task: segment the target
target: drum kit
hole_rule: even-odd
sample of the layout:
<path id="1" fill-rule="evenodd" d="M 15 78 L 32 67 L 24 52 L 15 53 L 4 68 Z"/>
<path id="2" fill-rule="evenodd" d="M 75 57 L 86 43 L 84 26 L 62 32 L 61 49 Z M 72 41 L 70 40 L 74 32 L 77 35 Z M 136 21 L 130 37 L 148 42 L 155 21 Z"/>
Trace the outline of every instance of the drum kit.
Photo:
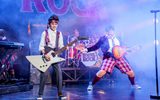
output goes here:
<path id="1" fill-rule="evenodd" d="M 81 44 L 82 44 L 86 47 L 90 47 L 91 46 L 95 44 L 93 43 L 96 43 L 95 39 L 91 38 L 87 39 L 89 40 L 84 40 L 77 43 L 73 46 L 68 49 L 67 55 L 68 63 L 67 61 L 68 66 L 72 66 L 71 65 L 73 66 L 80 67 L 81 64 L 79 63 L 83 63 L 83 65 L 85 65 L 87 67 L 100 67 L 102 62 L 102 57 L 99 56 L 99 54 L 98 50 L 96 51 L 89 52 L 87 53 L 83 53 L 76 49 L 76 45 Z"/>

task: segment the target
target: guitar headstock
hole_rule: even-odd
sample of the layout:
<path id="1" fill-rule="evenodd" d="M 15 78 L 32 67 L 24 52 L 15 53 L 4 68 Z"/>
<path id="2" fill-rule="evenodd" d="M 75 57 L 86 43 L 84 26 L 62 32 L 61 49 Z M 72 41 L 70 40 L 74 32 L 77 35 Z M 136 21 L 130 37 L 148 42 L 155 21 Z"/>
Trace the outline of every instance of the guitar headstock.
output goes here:
<path id="1" fill-rule="evenodd" d="M 71 46 L 79 40 L 87 40 L 89 38 L 87 37 L 82 37 L 81 36 L 77 37 L 74 41 L 71 41 L 71 42 L 67 44 L 67 46 Z"/>
<path id="2" fill-rule="evenodd" d="M 128 48 L 127 47 L 127 52 L 134 52 L 138 51 L 143 47 L 140 45 L 135 45 L 135 46 Z"/>

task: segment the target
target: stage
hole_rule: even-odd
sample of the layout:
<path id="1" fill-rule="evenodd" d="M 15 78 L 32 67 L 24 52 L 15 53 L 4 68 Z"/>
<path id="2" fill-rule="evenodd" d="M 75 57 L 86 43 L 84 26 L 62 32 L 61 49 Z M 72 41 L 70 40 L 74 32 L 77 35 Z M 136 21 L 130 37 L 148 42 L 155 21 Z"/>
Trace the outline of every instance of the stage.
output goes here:
<path id="1" fill-rule="evenodd" d="M 146 84 L 146 81 L 142 81 L 138 84 L 142 86 L 142 89 L 138 90 L 131 88 L 129 82 L 124 82 L 126 81 L 121 82 L 117 80 L 117 81 L 115 80 L 114 82 L 110 82 L 106 80 L 103 80 L 96 84 L 93 90 L 94 91 L 88 92 L 87 89 L 88 84 L 86 83 L 67 84 L 63 86 L 63 91 L 65 96 L 66 95 L 67 96 L 67 100 L 151 100 L 150 97 L 151 94 L 152 96 L 155 92 L 155 86 L 153 82 L 152 84 L 149 80 Z M 0 100 L 36 100 L 38 89 L 38 85 L 34 85 L 32 90 L 31 91 L 23 92 L 19 92 L 10 94 L 2 95 L 0 96 Z M 46 85 L 46 87 L 43 98 L 45 98 L 42 100 L 58 100 L 58 98 L 56 94 L 56 86 Z"/>
<path id="2" fill-rule="evenodd" d="M 62 70 L 63 84 L 63 93 L 67 96 L 67 100 L 151 100 L 150 96 L 160 95 L 159 90 L 160 68 L 159 69 L 160 57 L 160 25 L 159 21 L 160 17 L 160 0 L 121 0 L 117 1 L 109 0 L 11 0 L 0 0 L 0 10 L 1 14 L 0 19 L 0 100 L 36 100 L 40 81 L 40 73 L 39 69 L 47 67 L 46 76 L 46 88 L 44 93 L 43 100 L 58 100 L 55 84 L 55 73 L 52 67 L 48 66 L 54 63 L 45 64 L 51 61 L 43 58 L 46 57 L 40 55 L 44 49 L 43 53 L 48 55 L 47 48 L 42 47 L 42 51 L 40 48 L 41 44 L 41 40 L 44 40 L 43 44 L 53 48 L 51 50 L 50 58 L 60 57 L 64 58 L 63 62 L 61 59 L 58 61 Z M 104 59 L 113 58 L 117 64 L 113 72 L 109 77 L 108 73 L 96 84 L 92 92 L 87 91 L 88 84 L 94 77 L 98 71 L 102 68 L 108 72 L 112 72 L 112 68 L 103 68 L 103 66 L 109 66 L 104 64 Z M 116 47 L 117 45 L 121 46 L 116 54 L 122 53 L 122 55 L 129 64 L 128 68 L 116 68 L 122 65 L 117 63 L 117 58 L 115 57 L 113 47 Z M 135 82 L 143 88 L 139 90 L 135 90 L 131 88 L 130 83 L 127 76 L 116 69 L 121 69 L 122 72 L 127 72 L 131 71 L 130 75 L 131 83 L 133 83 L 134 78 L 133 77 L 135 73 Z M 53 15 L 59 16 L 56 19 L 54 23 L 56 27 L 55 29 L 51 29 L 51 19 Z M 109 28 L 114 32 L 110 38 Z M 29 55 L 33 59 L 31 60 L 26 59 Z M 47 34 L 43 38 L 43 34 L 49 33 L 48 37 Z M 133 74 L 129 67 L 132 66 L 131 67 L 134 72 Z M 104 74 L 103 73 L 99 73 L 98 77 Z M 35 56 L 39 58 L 34 59 Z M 50 30 L 51 32 L 45 30 Z M 59 40 L 60 35 L 60 42 Z"/>

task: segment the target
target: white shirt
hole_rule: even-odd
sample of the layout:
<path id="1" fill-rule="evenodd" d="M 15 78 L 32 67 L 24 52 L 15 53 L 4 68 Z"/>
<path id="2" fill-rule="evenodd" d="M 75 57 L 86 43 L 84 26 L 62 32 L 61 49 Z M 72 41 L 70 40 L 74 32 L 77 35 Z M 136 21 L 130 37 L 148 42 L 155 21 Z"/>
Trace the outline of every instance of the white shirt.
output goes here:
<path id="1" fill-rule="evenodd" d="M 120 45 L 120 44 L 119 40 L 115 37 L 111 38 L 108 38 L 109 44 L 109 50 L 107 51 L 112 52 L 112 48 L 116 45 Z"/>
<path id="2" fill-rule="evenodd" d="M 56 46 L 56 35 L 57 31 L 53 31 L 49 28 L 50 29 L 47 29 L 50 43 L 49 41 L 48 45 L 50 47 L 55 48 Z M 39 47 L 39 51 L 40 51 L 44 50 L 44 46 L 46 46 L 45 38 L 46 34 L 46 31 L 42 31 L 44 32 L 42 33 L 40 42 Z M 58 47 L 61 48 L 64 46 L 63 41 L 63 37 L 61 32 L 60 31 L 59 38 Z"/>

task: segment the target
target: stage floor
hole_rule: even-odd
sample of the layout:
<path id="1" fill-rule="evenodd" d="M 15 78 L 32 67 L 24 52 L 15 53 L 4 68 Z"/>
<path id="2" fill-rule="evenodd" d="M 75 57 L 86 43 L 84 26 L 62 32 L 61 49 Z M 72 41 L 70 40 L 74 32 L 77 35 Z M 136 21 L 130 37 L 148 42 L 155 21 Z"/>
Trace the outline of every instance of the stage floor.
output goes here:
<path id="1" fill-rule="evenodd" d="M 65 85 L 63 88 L 64 95 L 68 96 L 67 97 L 67 100 L 151 100 L 150 97 L 150 95 L 152 95 L 156 94 L 156 88 L 154 82 L 148 81 L 143 81 L 139 84 L 143 87 L 139 90 L 135 90 L 131 88 L 129 82 L 113 82 L 113 83 L 106 81 L 101 81 L 95 85 L 93 90 L 92 92 L 88 92 L 87 89 L 88 84 L 83 83 L 71 84 Z M 14 93 L 10 94 L 1 95 L 0 98 L 0 100 L 36 100 L 38 89 L 38 85 L 34 85 L 33 89 L 31 91 Z M 56 87 L 54 87 L 50 85 L 46 85 L 46 86 L 43 98 L 44 96 L 44 99 L 42 100 L 58 100 L 58 98 L 56 92 Z"/>

